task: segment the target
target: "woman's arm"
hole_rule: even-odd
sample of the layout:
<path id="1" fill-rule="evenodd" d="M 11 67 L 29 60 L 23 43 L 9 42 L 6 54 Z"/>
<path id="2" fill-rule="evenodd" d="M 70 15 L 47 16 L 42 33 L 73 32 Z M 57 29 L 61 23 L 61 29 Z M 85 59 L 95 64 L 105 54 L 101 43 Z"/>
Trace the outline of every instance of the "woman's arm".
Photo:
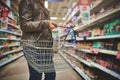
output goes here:
<path id="1" fill-rule="evenodd" d="M 19 10 L 20 22 L 21 28 L 23 32 L 35 32 L 39 31 L 43 28 L 49 27 L 49 20 L 43 20 L 37 21 L 33 21 L 33 17 L 34 17 L 32 13 L 34 13 L 31 11 L 33 11 L 31 6 L 32 5 L 28 4 L 27 0 L 22 0 L 19 6 Z"/>

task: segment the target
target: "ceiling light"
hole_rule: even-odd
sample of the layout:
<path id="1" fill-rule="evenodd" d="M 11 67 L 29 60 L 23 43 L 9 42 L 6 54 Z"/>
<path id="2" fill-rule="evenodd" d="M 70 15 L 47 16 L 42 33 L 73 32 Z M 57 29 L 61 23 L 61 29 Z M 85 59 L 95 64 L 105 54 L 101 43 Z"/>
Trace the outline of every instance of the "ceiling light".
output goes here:
<path id="1" fill-rule="evenodd" d="M 45 1 L 45 6 L 48 10 L 48 1 Z"/>
<path id="2" fill-rule="evenodd" d="M 62 17 L 62 20 L 66 20 L 65 16 L 63 19 Z"/>
<path id="3" fill-rule="evenodd" d="M 57 20 L 59 18 L 55 17 L 50 17 L 51 20 Z"/>

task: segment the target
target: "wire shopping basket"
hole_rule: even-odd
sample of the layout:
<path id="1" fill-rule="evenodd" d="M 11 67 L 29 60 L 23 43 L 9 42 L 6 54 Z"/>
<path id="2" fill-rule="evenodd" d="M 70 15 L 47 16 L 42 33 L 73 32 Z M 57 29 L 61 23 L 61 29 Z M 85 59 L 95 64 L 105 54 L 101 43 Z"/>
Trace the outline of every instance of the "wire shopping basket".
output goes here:
<path id="1" fill-rule="evenodd" d="M 57 70 L 65 69 L 70 66 L 64 61 L 64 60 L 60 54 L 58 52 L 58 48 L 59 42 L 56 42 L 44 40 L 21 40 L 21 41 L 23 48 L 23 52 L 29 65 L 35 69 L 37 71 L 41 73 L 42 72 L 47 72 L 45 73 L 49 72 L 53 72 Z"/>

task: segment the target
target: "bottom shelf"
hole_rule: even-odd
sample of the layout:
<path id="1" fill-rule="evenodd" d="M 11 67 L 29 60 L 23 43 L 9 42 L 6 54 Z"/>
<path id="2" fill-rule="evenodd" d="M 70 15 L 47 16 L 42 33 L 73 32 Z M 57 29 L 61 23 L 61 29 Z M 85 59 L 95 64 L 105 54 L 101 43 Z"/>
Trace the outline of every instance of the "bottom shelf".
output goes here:
<path id="1" fill-rule="evenodd" d="M 22 55 L 23 57 L 23 53 L 21 53 L 21 54 L 15 57 L 4 62 L 0 63 L 0 67 L 1 67 L 17 59 L 21 57 Z"/>
<path id="2" fill-rule="evenodd" d="M 74 70 L 86 80 L 92 80 L 89 76 L 82 71 L 78 66 L 73 63 L 68 59 L 66 58 L 68 57 L 64 56 L 60 51 L 61 56 L 67 61 Z"/>
<path id="3" fill-rule="evenodd" d="M 115 72 L 116 71 L 113 71 L 105 67 L 104 67 L 97 63 L 90 61 L 85 60 L 78 56 L 79 55 L 73 54 L 69 54 L 71 53 L 65 50 L 64 51 L 65 53 L 73 57 L 79 61 L 80 62 L 86 65 L 86 66 L 90 66 L 89 67 L 98 69 L 108 74 L 108 75 L 112 75 L 110 76 L 114 77 L 115 80 L 119 80 L 120 80 L 120 74 Z M 117 79 L 115 79 L 115 78 L 116 78 Z M 112 80 L 112 79 L 111 78 L 111 80 Z"/>

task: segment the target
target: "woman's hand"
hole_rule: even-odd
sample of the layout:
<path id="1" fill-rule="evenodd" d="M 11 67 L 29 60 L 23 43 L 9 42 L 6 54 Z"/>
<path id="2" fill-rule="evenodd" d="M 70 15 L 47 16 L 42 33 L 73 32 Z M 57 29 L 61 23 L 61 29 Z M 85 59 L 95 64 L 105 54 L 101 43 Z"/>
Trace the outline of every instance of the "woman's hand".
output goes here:
<path id="1" fill-rule="evenodd" d="M 53 21 L 50 21 L 49 23 L 49 27 L 52 31 L 54 28 L 57 28 L 57 23 Z"/>

